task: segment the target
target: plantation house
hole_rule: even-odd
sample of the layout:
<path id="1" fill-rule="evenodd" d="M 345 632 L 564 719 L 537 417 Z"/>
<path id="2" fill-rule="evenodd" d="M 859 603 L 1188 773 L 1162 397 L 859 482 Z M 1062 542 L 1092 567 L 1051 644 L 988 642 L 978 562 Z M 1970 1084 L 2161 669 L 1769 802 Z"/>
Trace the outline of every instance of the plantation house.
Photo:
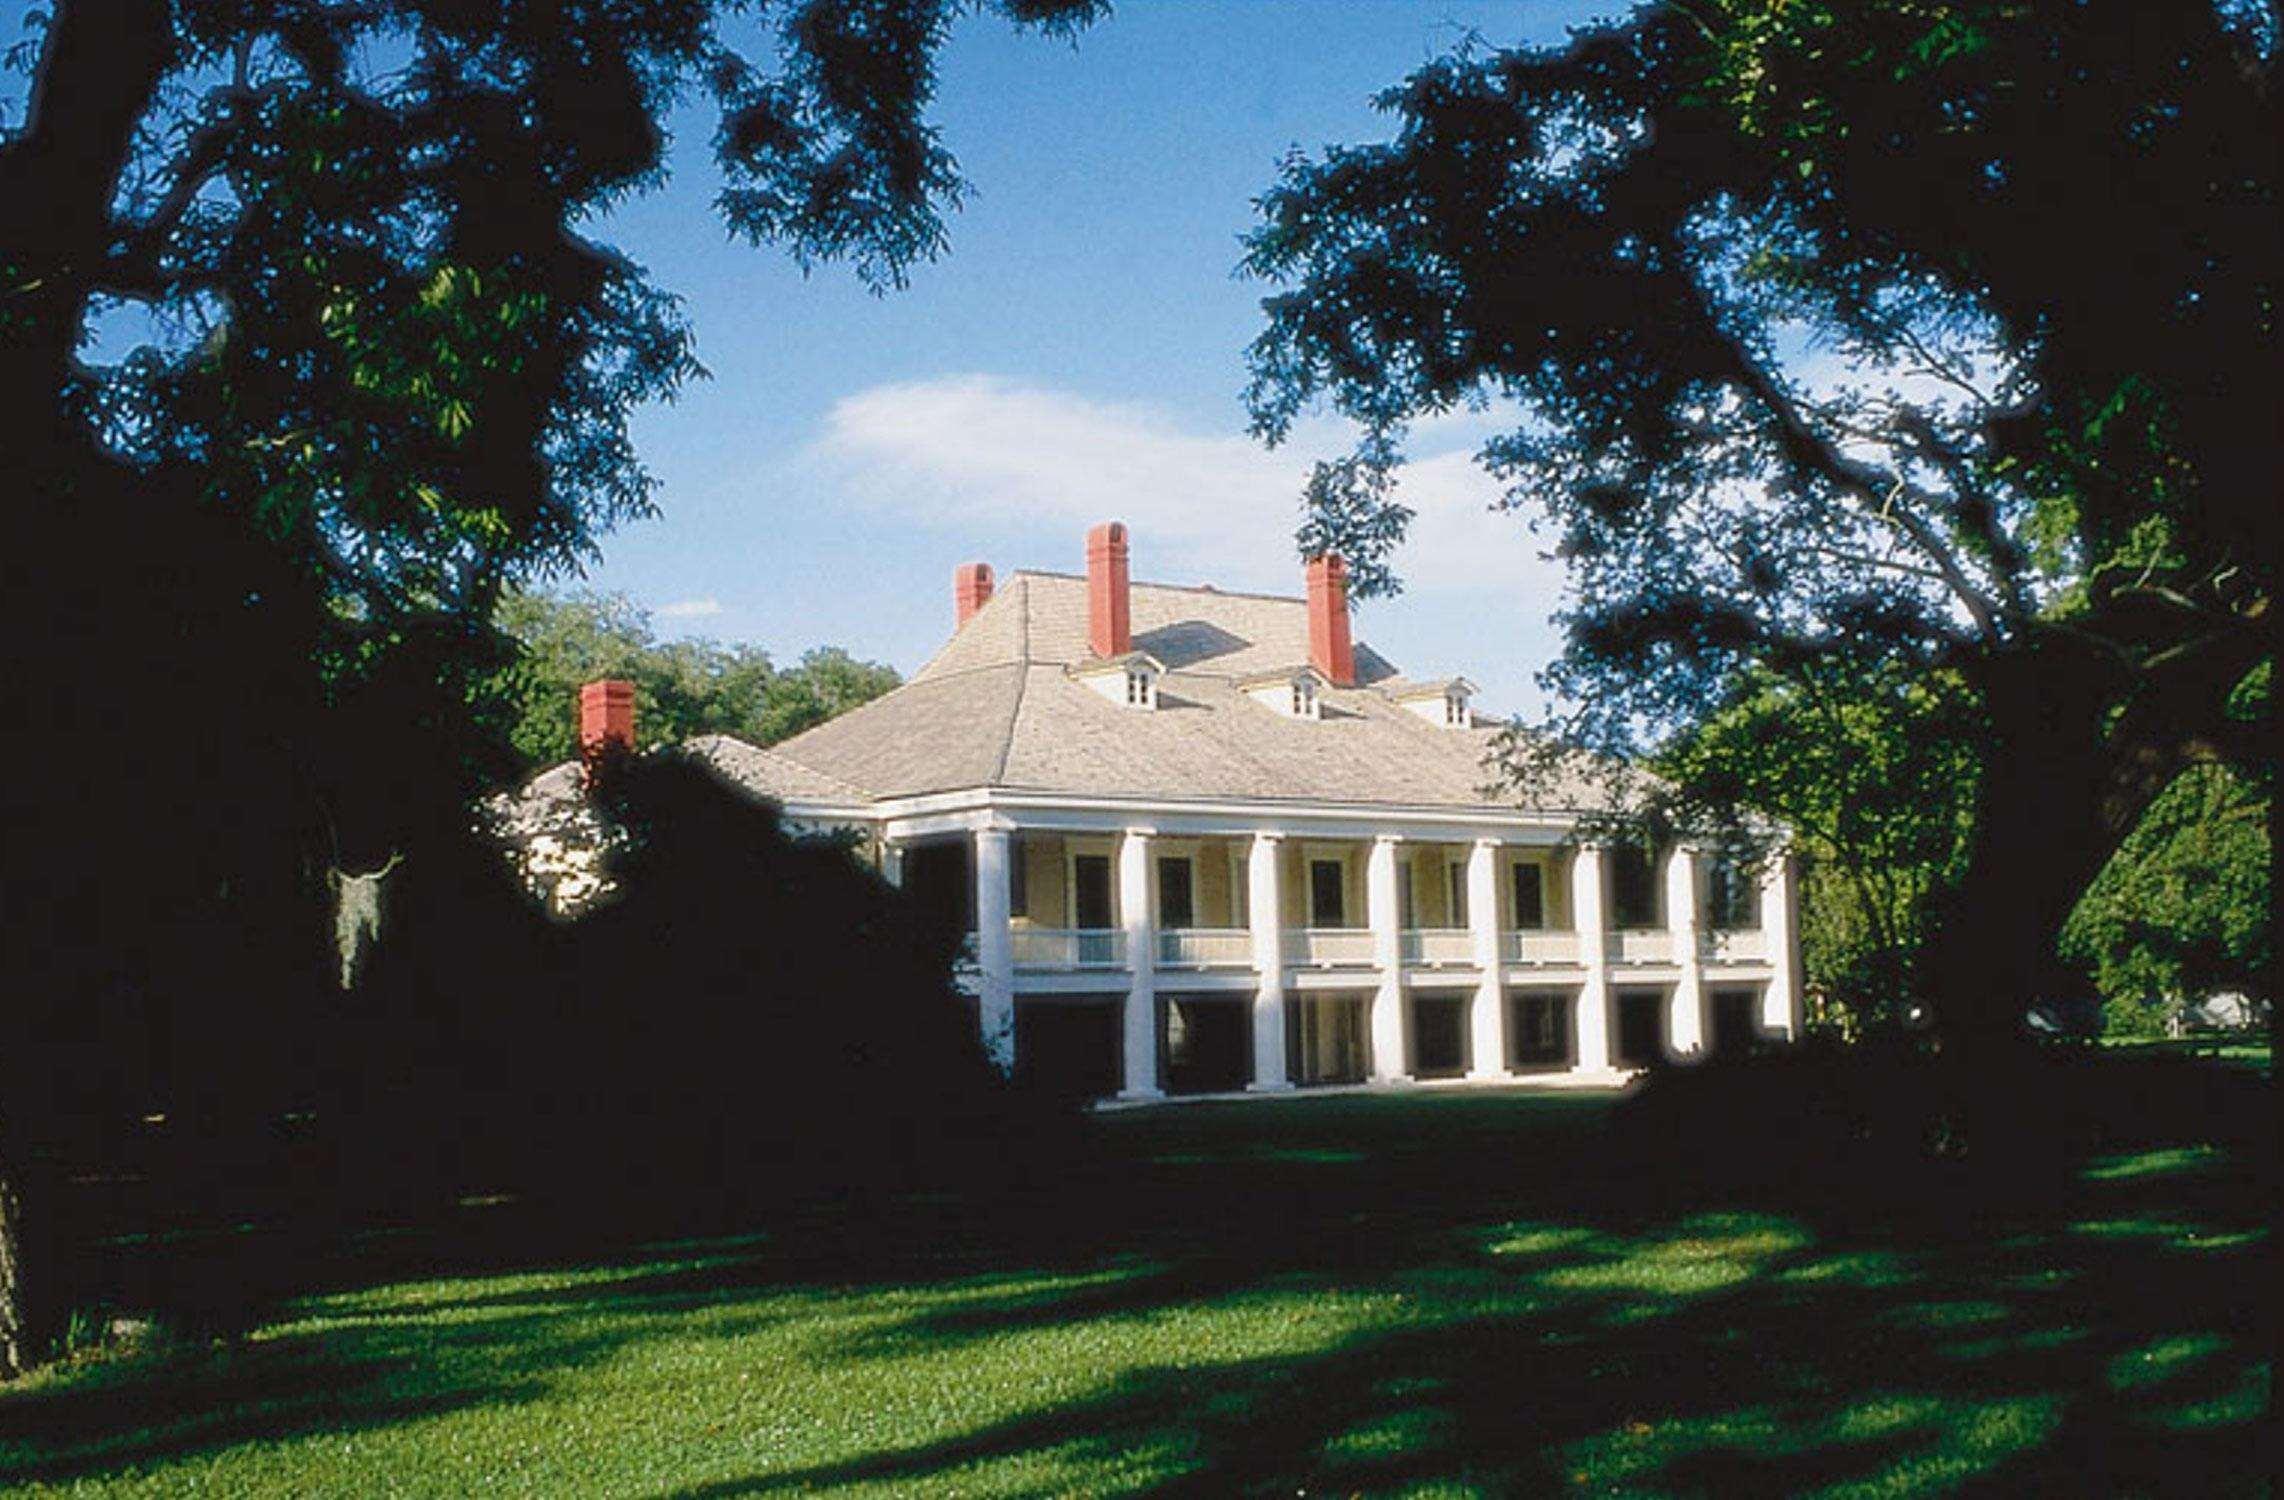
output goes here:
<path id="1" fill-rule="evenodd" d="M 1178 1093 L 1429 1079 L 1614 1081 L 1659 1055 L 1681 1058 L 1799 1033 L 1800 981 L 1789 866 L 1734 873 L 1686 845 L 1652 860 L 1627 844 L 1603 849 L 1574 837 L 1590 788 L 1522 807 L 1488 788 L 1494 729 L 1476 722 L 1465 679 L 1412 681 L 1352 638 L 1341 560 L 1309 563 L 1305 599 L 1130 582 L 1126 528 L 1111 522 L 1089 533 L 1085 577 L 1020 571 L 998 587 L 986 564 L 956 571 L 954 635 L 900 689 L 768 750 L 716 735 L 691 746 L 741 787 L 780 803 L 795 826 L 856 828 L 888 877 L 958 913 L 974 934 L 969 989 L 986 1049 L 1000 1065 L 1055 1089 L 1138 1101 Z M 582 698 L 584 741 L 633 738 L 631 685 L 597 683 Z"/>

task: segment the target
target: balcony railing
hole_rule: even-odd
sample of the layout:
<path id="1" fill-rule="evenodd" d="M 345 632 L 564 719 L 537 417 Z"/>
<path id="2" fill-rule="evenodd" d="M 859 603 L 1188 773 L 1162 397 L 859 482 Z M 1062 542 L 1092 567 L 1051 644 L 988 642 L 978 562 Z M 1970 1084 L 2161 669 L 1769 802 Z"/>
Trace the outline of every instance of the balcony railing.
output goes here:
<path id="1" fill-rule="evenodd" d="M 1704 932 L 1702 952 L 1706 961 L 1718 963 L 1751 963 L 1766 961 L 1767 947 L 1764 933 L 1757 929 L 1716 930 Z"/>
<path id="2" fill-rule="evenodd" d="M 1528 965 L 1576 965 L 1580 960 L 1578 936 L 1573 930 L 1511 930 L 1503 934 L 1503 956 L 1508 963 Z"/>
<path id="3" fill-rule="evenodd" d="M 1442 967 L 1472 966 L 1475 961 L 1472 932 L 1464 928 L 1435 928 L 1431 929 L 1406 929 L 1400 935 L 1401 960 L 1407 966 Z"/>
<path id="4" fill-rule="evenodd" d="M 1674 962 L 1674 946 L 1672 936 L 1668 931 L 1648 929 L 1619 930 L 1609 934 L 1607 951 L 1610 962 L 1625 964 L 1661 964 Z"/>
<path id="5" fill-rule="evenodd" d="M 1369 929 L 1355 928 L 1286 929 L 1283 935 L 1285 964 L 1295 967 L 1372 967 L 1375 961 L 1373 934 Z"/>
<path id="6" fill-rule="evenodd" d="M 1157 962 L 1161 967 L 1182 968 L 1251 968 L 1254 960 L 1251 932 L 1246 929 L 1185 928 L 1161 930 L 1157 936 Z"/>
<path id="7" fill-rule="evenodd" d="M 1013 964 L 1018 969 L 1113 969 L 1125 967 L 1124 933 L 1117 929 L 1066 929 L 1018 928 L 1011 933 Z"/>

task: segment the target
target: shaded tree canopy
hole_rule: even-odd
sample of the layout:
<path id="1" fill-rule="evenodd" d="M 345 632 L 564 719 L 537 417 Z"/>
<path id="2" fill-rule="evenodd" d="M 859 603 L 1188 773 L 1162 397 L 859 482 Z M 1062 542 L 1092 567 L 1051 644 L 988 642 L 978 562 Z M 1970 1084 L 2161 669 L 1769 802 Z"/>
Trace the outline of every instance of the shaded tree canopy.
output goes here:
<path id="1" fill-rule="evenodd" d="M 1293 158 L 1264 199 L 1244 265 L 1275 285 L 1252 357 L 1256 428 L 1273 441 L 1314 401 L 1328 400 L 1367 433 L 1333 498 L 1352 503 L 1415 419 L 1475 401 L 1517 414 L 1482 456 L 1571 566 L 1566 649 L 1549 682 L 1582 706 L 1566 730 L 1600 748 L 1635 748 L 1688 722 L 1740 670 L 1953 671 L 1982 714 L 1974 842 L 1924 975 L 1953 1029 L 2010 1029 L 2027 997 L 2050 991 L 2059 925 L 2117 840 L 2187 764 L 2260 759 L 2266 726 L 2228 713 L 2229 694 L 2273 649 L 2275 279 L 2278 271 L 2273 7 L 2237 4 L 1724 4 L 1651 5 L 1551 50 L 1463 48 L 1381 97 L 1397 128 L 1390 143 Z M 1351 503 L 1320 510 L 1331 541 L 1385 563 L 1390 533 L 1342 523 Z"/>
<path id="2" fill-rule="evenodd" d="M 662 181 L 670 109 L 710 103 L 721 220 L 740 238 L 782 247 L 804 266 L 840 261 L 881 289 L 939 250 L 962 181 L 929 119 L 936 53 L 958 16 L 986 11 L 1025 29 L 1060 31 L 1092 19 L 1101 0 L 847 0 L 471 3 L 466 0 L 52 0 L 7 60 L 24 71 L 19 105 L 0 118 L 0 494 L 0 581 L 18 712 L 9 785 L 11 1041 L 0 1049 L 0 1251 L 13 1237 L 11 1143 L 60 1130 L 85 1075 L 57 1063 L 76 1038 L 192 1112 L 259 1111 L 293 1064 L 287 1018 L 333 967 L 326 875 L 377 870 L 412 841 L 464 835 L 466 793 L 511 768 L 480 689 L 510 655 L 490 621 L 502 588 L 576 569 L 612 525 L 650 513 L 654 486 L 628 442 L 627 413 L 699 373 L 676 302 L 597 235 L 608 209 Z M 0 1288 L 0 1375 L 36 1349 L 21 1281 Z M 132 335 L 118 358 L 91 337 L 97 322 Z"/>
<path id="3" fill-rule="evenodd" d="M 516 590 L 501 599 L 498 625 L 520 647 L 517 664 L 488 689 L 508 701 L 513 718 L 510 739 L 526 770 L 557 763 L 576 755 L 576 689 L 599 677 L 625 678 L 636 683 L 638 735 L 643 744 L 674 743 L 700 734 L 725 733 L 766 746 L 888 691 L 902 680 L 892 667 L 858 659 L 839 647 L 812 647 L 791 667 L 778 667 L 760 647 L 705 639 L 659 640 L 650 615 L 624 595 L 581 592 L 558 595 Z"/>

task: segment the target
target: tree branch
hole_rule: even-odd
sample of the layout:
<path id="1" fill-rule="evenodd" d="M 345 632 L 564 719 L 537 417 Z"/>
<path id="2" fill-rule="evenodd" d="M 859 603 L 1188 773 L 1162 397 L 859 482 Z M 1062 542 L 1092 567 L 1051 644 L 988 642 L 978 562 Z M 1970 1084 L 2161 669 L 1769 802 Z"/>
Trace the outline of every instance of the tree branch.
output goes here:
<path id="1" fill-rule="evenodd" d="M 1818 475 L 1908 538 L 1922 552 L 1986 638 L 1997 639 L 2000 634 L 1996 608 L 1924 519 L 1894 504 L 1911 487 L 1848 457 L 1808 424 L 1796 405 L 1738 342 L 1720 329 L 1700 296 L 1700 308 L 1710 332 L 1726 350 L 1734 381 L 1776 421 L 1780 444 L 1795 466 Z"/>

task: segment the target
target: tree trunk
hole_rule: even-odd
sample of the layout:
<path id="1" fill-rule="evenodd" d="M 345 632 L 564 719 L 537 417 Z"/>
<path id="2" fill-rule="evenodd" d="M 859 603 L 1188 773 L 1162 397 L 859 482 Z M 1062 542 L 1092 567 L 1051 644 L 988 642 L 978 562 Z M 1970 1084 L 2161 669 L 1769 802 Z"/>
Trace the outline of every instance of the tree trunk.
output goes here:
<path id="1" fill-rule="evenodd" d="M 53 1351 L 55 1335 L 61 1324 L 61 1297 L 57 1281 L 58 1266 L 52 1251 L 53 1197 L 38 1188 L 46 1174 L 0 1147 L 0 1380 L 19 1376 L 43 1361 Z"/>
<path id="2" fill-rule="evenodd" d="M 1984 705 L 1988 733 L 1966 869 L 1957 885 L 1937 899 L 1922 960 L 1920 989 L 1933 1008 L 1943 1048 L 1961 1062 L 1999 1061 L 2018 1053 L 2028 1009 L 2039 1001 L 2066 998 L 2078 980 L 2057 956 L 2060 929 L 2117 841 L 2102 813 L 2114 755 L 2102 741 L 2103 713 L 2116 699 L 2117 687 L 2100 665 L 2064 648 L 2016 649 L 1977 662 L 1970 674 Z"/>

